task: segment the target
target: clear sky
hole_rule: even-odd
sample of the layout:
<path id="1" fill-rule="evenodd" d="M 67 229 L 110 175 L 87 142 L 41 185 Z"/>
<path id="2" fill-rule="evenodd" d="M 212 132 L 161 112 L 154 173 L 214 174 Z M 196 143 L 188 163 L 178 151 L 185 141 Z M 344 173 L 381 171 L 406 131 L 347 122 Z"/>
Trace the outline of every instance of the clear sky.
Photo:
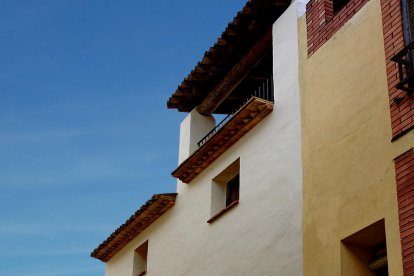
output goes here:
<path id="1" fill-rule="evenodd" d="M 169 174 L 177 166 L 178 132 L 179 124 L 185 115 L 166 108 L 166 100 L 244 4 L 245 0 L 210 0 L 206 1 L 136 0 L 109 1 L 101 0 L 24 0 L 14 1 L 0 0 L 0 249 L 0 276 L 104 275 L 104 264 L 90 257 L 89 253 L 142 205 L 154 193 L 175 192 L 175 180 Z"/>

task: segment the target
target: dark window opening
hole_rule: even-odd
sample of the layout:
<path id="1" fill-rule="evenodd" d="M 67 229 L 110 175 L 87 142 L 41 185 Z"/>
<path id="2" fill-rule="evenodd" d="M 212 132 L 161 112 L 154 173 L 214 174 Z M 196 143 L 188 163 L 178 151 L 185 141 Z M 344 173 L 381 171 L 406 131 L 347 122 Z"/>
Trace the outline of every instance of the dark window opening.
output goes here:
<path id="1" fill-rule="evenodd" d="M 234 202 L 239 200 L 239 175 L 237 175 L 227 183 L 226 192 L 226 207 L 227 207 Z"/>
<path id="2" fill-rule="evenodd" d="M 334 14 L 338 13 L 342 8 L 344 8 L 349 1 L 350 0 L 333 0 L 333 10 Z"/>
<path id="3" fill-rule="evenodd" d="M 384 220 L 381 220 L 361 230 L 342 240 L 341 251 L 341 267 L 342 275 L 350 275 L 369 276 L 373 275 L 382 276 L 388 276 L 388 263 L 386 245 L 386 241 Z"/>
<path id="4" fill-rule="evenodd" d="M 377 276 L 388 276 L 388 262 L 387 257 L 386 244 L 384 243 L 375 248 L 371 248 L 372 256 L 368 265 L 369 269 L 374 272 Z"/>

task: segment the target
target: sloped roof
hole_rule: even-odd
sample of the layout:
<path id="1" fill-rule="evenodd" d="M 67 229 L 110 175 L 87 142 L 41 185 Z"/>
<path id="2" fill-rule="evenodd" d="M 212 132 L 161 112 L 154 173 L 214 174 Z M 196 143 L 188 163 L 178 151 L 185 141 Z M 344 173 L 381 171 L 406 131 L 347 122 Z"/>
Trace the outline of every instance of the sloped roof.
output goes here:
<path id="1" fill-rule="evenodd" d="M 104 262 L 106 262 L 125 246 L 133 239 L 136 237 L 175 204 L 175 200 L 177 195 L 176 193 L 169 193 L 167 194 L 157 194 L 153 196 L 123 224 L 117 229 L 103 242 L 91 253 L 91 256 Z"/>
<path id="2" fill-rule="evenodd" d="M 277 19 L 287 8 L 292 0 L 249 0 L 244 7 L 228 25 L 225 30 L 214 45 L 206 52 L 201 60 L 183 81 L 169 99 L 167 103 L 168 108 L 176 109 L 181 112 L 189 112 L 196 107 L 231 69 L 240 59 L 272 26 Z M 229 113 L 228 107 L 232 105 L 227 101 L 214 113 Z"/>

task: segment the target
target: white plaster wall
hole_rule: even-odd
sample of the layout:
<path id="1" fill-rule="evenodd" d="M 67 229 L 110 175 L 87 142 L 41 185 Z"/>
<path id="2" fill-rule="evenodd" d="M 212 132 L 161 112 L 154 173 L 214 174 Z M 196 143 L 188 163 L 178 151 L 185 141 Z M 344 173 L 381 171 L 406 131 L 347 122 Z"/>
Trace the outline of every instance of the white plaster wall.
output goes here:
<path id="1" fill-rule="evenodd" d="M 176 205 L 112 258 L 106 265 L 106 276 L 132 276 L 132 265 L 134 250 L 147 239 L 149 240 L 147 276 L 192 275 L 196 276 L 245 275 L 294 276 L 303 275 L 301 236 L 302 188 L 299 88 L 298 81 L 297 19 L 296 4 L 290 7 L 273 26 L 275 95 L 275 110 L 192 181 L 188 184 L 178 183 L 178 195 Z M 211 224 L 206 223 L 210 216 L 212 179 L 238 158 L 240 158 L 240 204 Z"/>
<path id="2" fill-rule="evenodd" d="M 185 118 L 180 125 L 180 133 L 179 156 L 179 164 L 191 155 L 198 147 L 197 143 L 215 126 L 215 120 L 213 116 L 204 116 L 199 113 L 195 108 Z"/>

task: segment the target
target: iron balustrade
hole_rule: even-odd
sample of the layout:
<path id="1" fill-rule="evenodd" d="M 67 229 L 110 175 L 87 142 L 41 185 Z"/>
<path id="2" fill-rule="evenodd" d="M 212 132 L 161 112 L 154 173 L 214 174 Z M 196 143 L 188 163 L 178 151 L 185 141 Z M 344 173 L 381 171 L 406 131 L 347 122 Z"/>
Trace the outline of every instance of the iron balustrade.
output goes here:
<path id="1" fill-rule="evenodd" d="M 220 129 L 229 121 L 232 116 L 232 114 L 229 114 L 218 124 L 209 132 L 196 144 L 200 147 L 206 142 Z"/>
<path id="2" fill-rule="evenodd" d="M 251 94 L 243 101 L 241 105 L 234 109 L 234 111 L 229 114 L 221 121 L 210 131 L 196 144 L 200 147 L 204 144 L 216 133 L 229 121 L 238 110 L 242 107 L 253 97 L 255 97 L 270 101 L 270 102 L 274 102 L 274 93 L 273 76 L 271 75 L 257 87 L 255 91 Z"/>
<path id="3" fill-rule="evenodd" d="M 397 63 L 398 67 L 399 75 L 399 82 L 395 86 L 396 88 L 404 91 L 408 94 L 411 94 L 414 90 L 414 51 L 413 53 L 414 47 L 414 40 L 396 54 L 391 60 Z"/>

